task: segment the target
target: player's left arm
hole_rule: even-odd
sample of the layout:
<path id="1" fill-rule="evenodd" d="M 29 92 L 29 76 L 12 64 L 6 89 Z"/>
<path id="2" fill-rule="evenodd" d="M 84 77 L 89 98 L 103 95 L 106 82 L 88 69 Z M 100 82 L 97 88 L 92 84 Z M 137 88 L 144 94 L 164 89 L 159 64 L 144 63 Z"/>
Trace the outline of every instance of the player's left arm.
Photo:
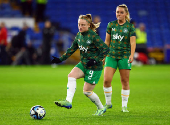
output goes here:
<path id="1" fill-rule="evenodd" d="M 133 59 L 136 47 L 136 36 L 131 36 L 130 39 L 131 51 L 131 55 L 129 57 L 129 62 L 132 63 L 133 61 Z"/>
<path id="2" fill-rule="evenodd" d="M 130 36 L 130 41 L 131 51 L 131 55 L 129 57 L 129 62 L 132 63 L 133 61 L 133 59 L 136 47 L 136 31 L 134 26 L 132 23 L 131 27 Z"/>
<path id="3" fill-rule="evenodd" d="M 94 39 L 94 43 L 97 48 L 98 48 L 101 53 L 97 56 L 95 60 L 98 62 L 98 61 L 102 61 L 107 55 L 109 51 L 109 48 L 97 34 Z"/>

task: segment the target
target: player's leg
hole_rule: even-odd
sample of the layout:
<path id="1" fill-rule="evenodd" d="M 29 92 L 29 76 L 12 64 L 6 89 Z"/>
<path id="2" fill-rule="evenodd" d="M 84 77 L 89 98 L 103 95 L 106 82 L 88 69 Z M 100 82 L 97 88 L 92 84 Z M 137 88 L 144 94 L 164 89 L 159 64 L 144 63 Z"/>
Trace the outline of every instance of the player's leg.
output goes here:
<path id="1" fill-rule="evenodd" d="M 74 94 L 76 90 L 76 79 L 78 79 L 84 77 L 84 72 L 76 65 L 68 75 L 67 91 L 67 93 L 66 100 L 62 101 L 55 101 L 55 104 L 59 106 L 68 108 L 68 109 L 72 108 L 72 100 L 74 96 Z M 78 65 L 80 65 L 79 63 Z"/>
<path id="2" fill-rule="evenodd" d="M 100 71 L 86 70 L 85 72 L 85 76 L 84 81 L 85 81 L 83 89 L 84 94 L 96 105 L 98 109 L 95 115 L 102 115 L 105 111 L 106 113 L 106 110 L 103 106 L 97 94 L 93 92 L 93 90 L 95 86 L 98 82 L 102 73 L 102 70 Z"/>
<path id="3" fill-rule="evenodd" d="M 84 73 L 83 72 L 80 68 L 76 67 L 74 67 L 70 73 L 68 75 L 67 92 L 67 95 L 66 100 L 70 102 L 71 104 L 72 102 L 72 101 L 74 94 L 76 90 L 76 79 L 78 79 L 84 77 Z"/>
<path id="4" fill-rule="evenodd" d="M 120 72 L 121 81 L 122 85 L 121 95 L 122 99 L 122 111 L 124 112 L 128 112 L 127 107 L 128 100 L 130 92 L 129 82 L 129 78 L 130 70 L 126 69 L 121 69 Z"/>
<path id="5" fill-rule="evenodd" d="M 125 112 L 129 112 L 127 109 L 127 105 L 130 92 L 129 81 L 129 77 L 130 73 L 131 65 L 128 61 L 128 59 L 122 59 L 124 60 L 119 60 L 121 61 L 117 64 L 120 64 L 119 67 L 120 76 L 121 80 L 122 88 L 121 92 L 122 102 L 122 111 Z"/>
<path id="6" fill-rule="evenodd" d="M 107 109 L 112 108 L 111 98 L 112 96 L 112 88 L 111 84 L 113 76 L 116 70 L 117 69 L 115 69 L 111 67 L 105 67 L 104 72 L 104 84 L 103 88 L 106 102 L 105 106 Z"/>
<path id="7" fill-rule="evenodd" d="M 105 108 L 106 106 L 106 109 L 112 108 L 111 98 L 112 94 L 112 88 L 111 84 L 113 76 L 116 71 L 117 67 L 117 60 L 114 59 L 110 57 L 106 57 L 106 59 L 104 71 L 104 83 L 103 88 L 105 96 L 106 103 Z"/>
<path id="8" fill-rule="evenodd" d="M 91 84 L 86 82 L 84 84 L 83 93 L 96 105 L 98 109 L 94 115 L 101 115 L 106 112 L 106 108 L 104 108 L 97 94 L 93 92 L 93 90 L 95 86 L 95 84 Z"/>

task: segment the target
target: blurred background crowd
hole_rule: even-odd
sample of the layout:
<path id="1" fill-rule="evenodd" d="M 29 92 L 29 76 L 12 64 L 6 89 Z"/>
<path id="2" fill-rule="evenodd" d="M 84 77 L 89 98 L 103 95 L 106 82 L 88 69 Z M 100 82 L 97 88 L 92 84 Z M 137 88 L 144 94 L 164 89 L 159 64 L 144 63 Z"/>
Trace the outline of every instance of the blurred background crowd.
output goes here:
<path id="1" fill-rule="evenodd" d="M 135 60 L 132 65 L 155 64 L 170 64 L 170 0 L 150 0 L 149 1 L 143 0 L 119 0 L 117 1 L 109 0 L 41 0 L 1 0 L 0 3 L 0 65 L 35 65 L 39 64 L 46 65 L 50 64 L 51 58 L 53 55 L 58 57 L 66 51 L 71 45 L 73 41 L 78 30 L 78 26 L 77 24 L 79 15 L 88 13 L 92 14 L 93 20 L 94 23 L 101 22 L 101 24 L 97 32 L 104 41 L 106 33 L 106 29 L 108 22 L 116 20 L 115 11 L 117 6 L 123 3 L 127 5 L 130 12 L 131 19 L 131 23 L 133 23 L 136 28 L 137 44 L 136 52 L 134 56 Z M 79 60 L 79 51 L 77 50 L 68 60 L 63 63 L 70 64 L 76 64 Z"/>

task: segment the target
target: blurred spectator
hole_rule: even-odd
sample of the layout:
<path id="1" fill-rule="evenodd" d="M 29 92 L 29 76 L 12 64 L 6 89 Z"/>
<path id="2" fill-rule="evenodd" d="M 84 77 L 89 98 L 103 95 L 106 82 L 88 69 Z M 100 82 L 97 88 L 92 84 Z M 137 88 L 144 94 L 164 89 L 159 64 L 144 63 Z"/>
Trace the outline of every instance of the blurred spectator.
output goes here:
<path id="1" fill-rule="evenodd" d="M 33 14 L 32 2 L 34 1 L 31 0 L 21 0 L 21 4 L 22 14 L 25 15 L 32 16 Z"/>
<path id="2" fill-rule="evenodd" d="M 73 40 L 74 42 L 75 36 L 76 35 L 73 35 L 70 31 L 65 29 L 65 30 L 60 31 L 59 34 L 59 38 L 56 43 L 57 51 L 59 52 L 59 56 L 63 55 L 72 44 Z M 80 53 L 78 49 L 73 55 L 72 53 L 72 56 L 63 63 L 67 64 L 77 64 L 80 60 Z"/>
<path id="3" fill-rule="evenodd" d="M 7 62 L 7 57 L 6 59 L 7 55 L 6 49 L 7 43 L 7 30 L 5 26 L 5 23 L 3 22 L 1 22 L 0 27 L 1 28 L 0 31 L 0 63 L 1 65 L 5 65 Z"/>
<path id="4" fill-rule="evenodd" d="M 27 48 L 28 56 L 29 59 L 31 64 L 38 64 L 39 63 L 37 57 L 38 59 L 38 55 L 37 51 L 33 46 L 30 40 L 27 44 Z"/>
<path id="5" fill-rule="evenodd" d="M 93 17 L 93 21 L 95 25 L 96 24 L 100 22 L 101 22 L 101 20 L 100 16 L 97 15 Z M 97 27 L 96 32 L 100 37 L 100 28 L 98 28 Z"/>
<path id="6" fill-rule="evenodd" d="M 27 45 L 27 34 L 26 32 L 28 28 L 28 27 L 24 22 L 24 25 L 22 29 L 18 34 L 19 35 L 17 35 L 13 37 L 11 42 L 11 46 L 8 53 L 11 57 L 13 61 L 12 65 L 18 65 L 24 63 L 28 65 L 32 64 L 31 63 L 29 56 L 29 53 Z"/>
<path id="7" fill-rule="evenodd" d="M 43 22 L 45 18 L 44 19 L 45 8 L 46 10 L 46 5 L 48 0 L 36 0 L 36 22 Z"/>
<path id="8" fill-rule="evenodd" d="M 135 29 L 137 25 L 136 21 L 132 20 L 130 22 L 134 25 Z"/>
<path id="9" fill-rule="evenodd" d="M 43 36 L 42 51 L 42 61 L 41 59 L 42 62 L 40 63 L 45 64 L 51 64 L 51 60 L 50 53 L 51 45 L 55 31 L 55 28 L 52 26 L 50 21 L 46 21 L 45 24 L 45 26 L 42 32 L 43 32 Z"/>
<path id="10" fill-rule="evenodd" d="M 74 41 L 75 36 L 76 35 L 74 35 L 68 31 L 66 30 L 62 30 L 64 31 L 60 31 L 59 38 L 57 42 L 57 49 L 59 50 L 60 54 L 62 54 L 71 46 L 73 39 Z"/>
<path id="11" fill-rule="evenodd" d="M 146 54 L 147 56 L 147 34 L 145 30 L 145 24 L 144 23 L 140 23 L 139 26 L 139 28 L 136 28 L 136 52 L 141 52 Z"/>
<path id="12" fill-rule="evenodd" d="M 145 30 L 145 24 L 144 23 L 140 23 L 139 26 L 139 28 L 136 28 L 136 50 L 138 57 L 142 57 L 140 58 L 138 58 L 138 60 L 145 64 L 147 63 L 148 59 L 147 44 L 147 34 Z"/>

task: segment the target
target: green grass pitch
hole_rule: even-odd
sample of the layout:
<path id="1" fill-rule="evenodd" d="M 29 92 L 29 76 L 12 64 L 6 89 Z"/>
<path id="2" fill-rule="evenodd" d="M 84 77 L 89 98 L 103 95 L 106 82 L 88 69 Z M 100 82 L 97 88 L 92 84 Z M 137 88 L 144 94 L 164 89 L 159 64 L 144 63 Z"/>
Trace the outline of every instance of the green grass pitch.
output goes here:
<path id="1" fill-rule="evenodd" d="M 64 65 L 60 65 L 53 69 L 51 66 L 22 66 L 14 67 L 8 66 L 0 67 L 0 125 L 151 125 L 155 124 L 170 125 L 170 65 L 158 65 L 152 66 L 132 67 L 130 75 L 130 96 L 128 105 L 129 113 L 121 113 L 121 86 L 119 72 L 117 71 L 113 79 L 112 83 L 113 91 L 112 100 L 113 108 L 106 111 L 105 116 L 93 116 L 96 110 L 96 106 L 83 94 L 83 87 L 84 83 L 83 79 L 77 79 L 77 89 L 75 95 L 73 99 L 73 108 L 69 109 L 57 107 L 54 103 L 55 100 L 61 99 L 65 99 L 66 95 L 67 83 L 67 76 L 68 74 L 74 66 L 70 65 L 62 66 Z M 44 119 L 40 120 L 34 120 L 30 117 L 29 113 L 32 106 L 39 105 L 44 107 L 46 111 L 46 115 Z M 95 87 L 94 91 L 99 97 L 103 104 L 105 104 L 105 100 L 103 90 L 103 73 L 99 82 Z"/>

